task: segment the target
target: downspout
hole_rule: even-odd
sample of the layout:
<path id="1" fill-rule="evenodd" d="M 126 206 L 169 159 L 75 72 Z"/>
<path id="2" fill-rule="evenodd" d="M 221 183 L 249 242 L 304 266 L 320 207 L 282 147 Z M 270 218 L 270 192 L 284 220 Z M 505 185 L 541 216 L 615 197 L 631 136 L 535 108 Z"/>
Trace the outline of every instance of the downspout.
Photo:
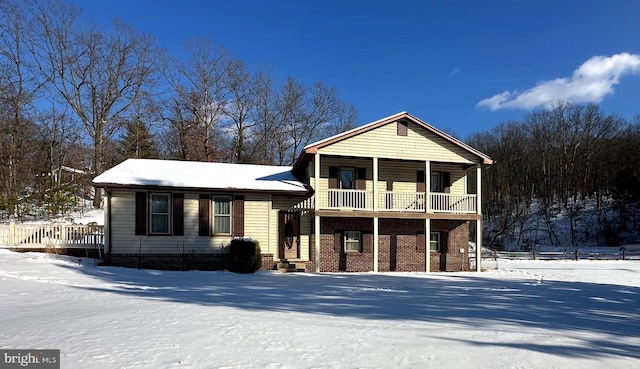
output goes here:
<path id="1" fill-rule="evenodd" d="M 320 265 L 321 267 L 320 258 L 321 245 L 320 242 L 320 216 L 318 215 L 319 205 L 319 187 L 320 165 L 320 154 L 316 152 L 314 156 L 314 189 L 315 193 L 314 198 L 314 245 L 315 267 L 315 272 L 320 272 Z"/>
<path id="2" fill-rule="evenodd" d="M 480 272 L 482 267 L 481 263 L 482 259 L 482 212 L 481 205 L 482 183 L 481 179 L 482 173 L 482 167 L 479 165 L 477 165 L 476 170 L 476 187 L 477 197 L 476 210 L 479 217 L 476 223 L 476 271 Z"/>
<path id="3" fill-rule="evenodd" d="M 111 192 L 107 189 L 105 187 L 105 191 L 107 195 L 107 220 L 106 224 L 107 228 L 107 241 L 108 239 L 107 246 L 108 250 L 107 252 L 107 256 L 111 256 L 110 255 L 112 251 L 112 239 L 111 224 L 112 220 L 111 201 Z"/>
<path id="4" fill-rule="evenodd" d="M 267 253 L 271 255 L 272 237 L 271 233 L 272 211 L 273 203 L 272 194 L 268 194 L 268 204 L 267 225 L 268 228 L 267 233 Z M 275 257 L 272 258 L 275 259 Z"/>

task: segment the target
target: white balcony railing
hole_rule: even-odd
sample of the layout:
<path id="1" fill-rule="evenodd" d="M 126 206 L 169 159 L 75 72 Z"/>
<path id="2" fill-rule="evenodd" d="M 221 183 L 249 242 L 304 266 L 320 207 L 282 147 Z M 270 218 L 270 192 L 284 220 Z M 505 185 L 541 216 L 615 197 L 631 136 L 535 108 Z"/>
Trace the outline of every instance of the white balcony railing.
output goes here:
<path id="1" fill-rule="evenodd" d="M 373 192 L 362 190 L 321 189 L 314 195 L 319 197 L 319 209 L 342 209 L 365 210 L 373 210 Z M 382 211 L 427 212 L 426 193 L 422 192 L 409 192 L 383 191 L 377 193 L 376 210 Z M 430 193 L 429 211 L 441 213 L 477 213 L 477 196 L 474 194 L 467 194 L 457 195 L 445 193 Z"/>
<path id="2" fill-rule="evenodd" d="M 319 205 L 321 209 L 340 209 L 349 208 L 359 210 L 373 210 L 373 201 L 372 192 L 362 190 L 340 189 L 319 190 L 320 201 Z"/>
<path id="3" fill-rule="evenodd" d="M 477 203 L 477 196 L 473 194 L 458 195 L 443 193 L 431 193 L 431 208 L 433 212 L 446 213 L 476 213 L 477 209 L 476 205 Z"/>
<path id="4" fill-rule="evenodd" d="M 408 211 L 425 212 L 426 207 L 425 198 L 426 198 L 425 193 L 415 192 L 403 192 L 386 191 L 378 193 L 378 197 L 377 208 L 386 211 Z"/>

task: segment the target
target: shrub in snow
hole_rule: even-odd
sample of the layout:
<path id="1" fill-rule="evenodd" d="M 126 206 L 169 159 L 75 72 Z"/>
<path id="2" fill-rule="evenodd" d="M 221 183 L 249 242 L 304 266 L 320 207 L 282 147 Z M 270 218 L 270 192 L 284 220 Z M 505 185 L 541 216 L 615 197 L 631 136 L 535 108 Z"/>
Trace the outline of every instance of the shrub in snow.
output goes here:
<path id="1" fill-rule="evenodd" d="M 261 268 L 262 261 L 261 256 L 261 252 L 258 241 L 248 238 L 236 238 L 231 241 L 229 250 L 228 263 L 227 269 L 232 272 L 239 273 L 253 273 Z"/>

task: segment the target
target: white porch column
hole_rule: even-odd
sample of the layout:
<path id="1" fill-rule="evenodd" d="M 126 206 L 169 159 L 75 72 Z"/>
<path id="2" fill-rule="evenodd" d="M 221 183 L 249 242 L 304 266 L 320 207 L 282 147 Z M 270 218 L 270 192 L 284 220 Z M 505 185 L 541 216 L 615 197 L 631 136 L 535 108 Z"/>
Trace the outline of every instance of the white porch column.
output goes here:
<path id="1" fill-rule="evenodd" d="M 320 218 L 317 214 L 319 207 L 320 202 L 319 199 L 319 192 L 320 162 L 320 154 L 316 153 L 314 157 L 314 189 L 315 193 L 314 198 L 314 238 L 315 260 L 315 271 L 320 273 Z"/>
<path id="2" fill-rule="evenodd" d="M 380 258 L 380 250 L 379 246 L 380 240 L 379 233 L 378 229 L 379 221 L 378 217 L 374 216 L 373 219 L 373 271 L 376 272 L 378 271 L 378 262 Z M 374 156 L 373 161 L 373 211 L 378 210 L 378 158 Z"/>
<path id="3" fill-rule="evenodd" d="M 431 194 L 430 196 L 431 188 L 431 166 L 430 161 L 426 160 L 425 163 L 425 212 L 431 212 Z M 431 253 L 430 248 L 430 232 L 431 234 L 430 220 L 428 217 L 425 221 L 425 255 L 426 253 L 425 262 L 425 271 L 430 273 L 430 257 Z"/>
<path id="4" fill-rule="evenodd" d="M 373 193 L 373 211 L 376 211 L 378 208 L 378 158 L 374 156 L 373 161 L 373 187 L 372 185 Z"/>
<path id="5" fill-rule="evenodd" d="M 430 248 L 430 232 L 431 234 L 430 219 L 428 218 L 426 219 L 425 220 L 425 243 L 426 241 L 425 250 L 425 255 L 426 253 L 425 262 L 425 270 L 426 272 L 430 272 L 430 257 L 431 253 Z"/>
<path id="6" fill-rule="evenodd" d="M 267 253 L 271 253 L 271 248 L 274 246 L 274 254 L 279 252 L 278 251 L 277 243 L 276 245 L 272 245 L 273 241 L 273 238 L 271 233 L 272 229 L 271 225 L 272 221 L 273 207 L 273 201 L 272 194 L 268 194 L 268 218 L 267 216 L 268 221 L 267 226 L 268 230 L 267 235 L 268 244 L 267 249 Z M 277 211 L 276 213 L 276 220 L 277 230 L 279 220 L 277 216 Z M 279 261 L 279 255 L 276 255 L 276 257 Z M 278 236 L 276 239 L 280 238 Z"/>
<path id="7" fill-rule="evenodd" d="M 379 271 L 378 263 L 379 259 L 379 219 L 377 216 L 373 218 L 373 245 L 374 259 L 374 263 L 373 267 L 375 273 Z"/>
<path id="8" fill-rule="evenodd" d="M 373 268 L 375 273 L 379 271 L 378 262 L 379 264 L 379 219 L 376 215 L 373 219 L 373 241 L 374 263 Z M 378 208 L 378 158 L 374 156 L 373 161 L 373 209 L 375 212 Z"/>
<path id="9" fill-rule="evenodd" d="M 482 173 L 480 164 L 476 166 L 476 177 L 477 185 L 476 183 L 477 192 L 476 196 L 477 201 L 476 205 L 477 209 L 477 213 L 480 217 L 476 222 L 476 271 L 481 271 L 482 240 L 482 222 L 481 199 L 482 188 L 481 185 L 481 175 Z"/>
<path id="10" fill-rule="evenodd" d="M 430 212 L 431 210 L 431 194 L 430 196 L 431 188 L 431 168 L 430 161 L 426 161 L 425 164 L 425 192 L 426 190 L 425 197 L 425 212 Z M 427 240 L 429 240 L 428 234 L 427 236 Z"/>

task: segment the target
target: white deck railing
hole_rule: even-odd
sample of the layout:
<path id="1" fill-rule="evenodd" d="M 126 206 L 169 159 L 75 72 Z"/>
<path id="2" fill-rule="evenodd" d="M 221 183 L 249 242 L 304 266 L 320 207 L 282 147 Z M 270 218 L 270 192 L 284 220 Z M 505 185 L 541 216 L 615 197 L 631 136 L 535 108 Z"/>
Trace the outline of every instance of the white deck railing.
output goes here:
<path id="1" fill-rule="evenodd" d="M 58 248 L 79 248 L 92 247 L 103 245 L 104 241 L 104 226 L 96 225 L 75 225 L 53 224 L 10 224 L 0 226 L 0 243 L 17 248 L 45 248 L 49 247 Z"/>
<path id="2" fill-rule="evenodd" d="M 431 212 L 443 213 L 470 214 L 477 212 L 477 196 L 474 194 L 462 194 L 462 195 L 443 193 L 430 193 L 429 200 L 429 204 L 426 203 L 426 193 L 422 192 L 409 192 L 383 191 L 377 193 L 376 202 L 376 210 L 380 211 L 417 212 L 426 212 L 428 207 Z M 319 209 L 336 209 L 373 210 L 373 192 L 362 190 L 322 189 L 316 192 L 315 196 L 319 196 Z"/>

